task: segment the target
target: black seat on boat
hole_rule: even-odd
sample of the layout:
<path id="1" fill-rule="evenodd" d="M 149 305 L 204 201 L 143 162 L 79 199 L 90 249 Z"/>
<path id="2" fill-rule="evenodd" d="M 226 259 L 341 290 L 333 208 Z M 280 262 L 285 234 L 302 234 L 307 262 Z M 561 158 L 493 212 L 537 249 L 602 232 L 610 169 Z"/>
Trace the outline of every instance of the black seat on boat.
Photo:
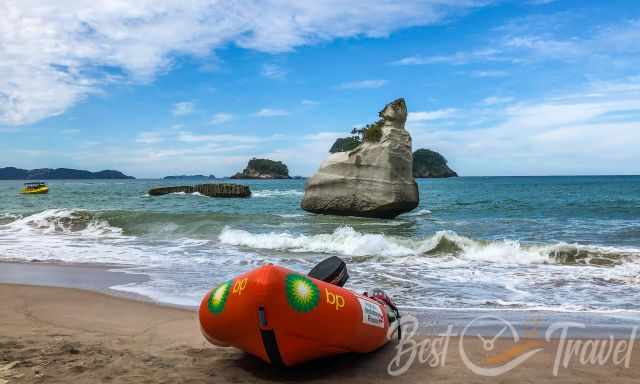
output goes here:
<path id="1" fill-rule="evenodd" d="M 347 281 L 349 277 L 346 264 L 343 260 L 336 256 L 332 256 L 318 263 L 308 274 L 308 276 L 342 287 Z"/>

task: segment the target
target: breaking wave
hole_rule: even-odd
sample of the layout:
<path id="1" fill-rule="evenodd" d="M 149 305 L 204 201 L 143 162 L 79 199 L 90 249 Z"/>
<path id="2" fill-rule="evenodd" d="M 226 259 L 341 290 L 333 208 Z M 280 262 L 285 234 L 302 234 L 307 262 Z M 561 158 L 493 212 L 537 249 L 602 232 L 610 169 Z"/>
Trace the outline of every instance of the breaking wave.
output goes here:
<path id="1" fill-rule="evenodd" d="M 330 253 L 348 256 L 381 256 L 385 257 L 416 256 L 436 257 L 451 256 L 465 260 L 498 263 L 526 264 L 547 263 L 574 265 L 608 266 L 620 264 L 626 261 L 640 261 L 640 250 L 561 243 L 549 245 L 531 245 L 512 240 L 487 241 L 473 239 L 459 235 L 451 231 L 440 231 L 430 237 L 420 240 L 414 240 L 378 234 L 367 234 L 359 232 L 348 226 L 343 226 L 328 234 L 310 235 L 272 232 L 256 234 L 243 230 L 225 227 L 219 236 L 219 241 L 224 244 L 258 249 L 281 250 L 293 252 Z"/>
<path id="2" fill-rule="evenodd" d="M 1 225 L 0 230 L 16 233 L 31 232 L 36 232 L 44 234 L 71 234 L 95 237 L 114 236 L 118 236 L 122 235 L 122 229 L 117 227 L 111 226 L 108 221 L 96 218 L 90 213 L 86 211 L 70 209 L 48 209 L 41 212 L 26 216 L 15 216 L 13 220 Z"/>

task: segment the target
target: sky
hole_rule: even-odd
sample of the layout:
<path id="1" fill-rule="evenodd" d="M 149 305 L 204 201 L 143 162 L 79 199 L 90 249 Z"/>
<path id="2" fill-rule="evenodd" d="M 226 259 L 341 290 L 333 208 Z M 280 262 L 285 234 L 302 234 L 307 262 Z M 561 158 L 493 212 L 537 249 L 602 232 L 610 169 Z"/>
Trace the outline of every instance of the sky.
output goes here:
<path id="1" fill-rule="evenodd" d="M 307 1 L 295 0 L 216 1 L 210 0 L 0 0 L 0 165 L 24 168 L 63 167 L 93 170 L 116 169 L 143 179 L 176 174 L 213 174 L 222 178 L 243 169 L 250 157 L 284 160 L 292 175 L 312 176 L 337 137 L 348 135 L 352 128 L 375 121 L 383 105 L 404 96 L 410 113 L 406 126 L 413 138 L 413 148 L 429 148 L 443 153 L 452 168 L 462 176 L 532 175 L 640 174 L 640 1 L 502 0 Z"/>

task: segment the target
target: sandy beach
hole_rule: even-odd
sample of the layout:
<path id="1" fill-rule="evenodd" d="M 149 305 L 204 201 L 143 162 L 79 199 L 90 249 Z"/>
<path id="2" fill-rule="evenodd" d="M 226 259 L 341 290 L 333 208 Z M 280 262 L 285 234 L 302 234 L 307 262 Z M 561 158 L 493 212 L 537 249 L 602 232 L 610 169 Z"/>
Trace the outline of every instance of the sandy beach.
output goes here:
<path id="1" fill-rule="evenodd" d="M 220 348 L 209 345 L 200 334 L 195 311 L 191 309 L 175 308 L 83 289 L 13 284 L 0 284 L 0 373 L 0 383 L 202 383 L 275 382 L 335 382 L 341 380 L 357 383 L 391 382 L 412 383 L 430 382 L 463 383 L 489 382 L 513 383 L 549 381 L 567 383 L 605 382 L 635 383 L 640 372 L 640 348 L 629 348 L 629 368 L 624 368 L 624 363 L 608 361 L 603 365 L 581 364 L 577 355 L 554 375 L 553 368 L 559 346 L 557 340 L 547 342 L 540 338 L 522 338 L 517 346 L 508 338 L 497 339 L 495 350 L 503 350 L 501 354 L 490 356 L 476 337 L 468 336 L 461 341 L 452 335 L 447 351 L 433 349 L 432 364 L 420 362 L 419 348 L 412 364 L 398 376 L 392 376 L 386 371 L 397 354 L 395 340 L 378 352 L 367 355 L 347 355 L 288 369 L 276 369 L 253 357 L 231 348 Z M 460 345 L 471 360 L 481 364 L 501 365 L 534 348 L 542 349 L 514 369 L 495 377 L 483 376 L 473 372 L 460 354 Z M 417 343 L 430 336 L 421 330 L 413 338 Z M 593 338 L 606 339 L 604 334 L 592 334 Z M 400 365 L 406 364 L 409 353 L 405 353 Z"/>

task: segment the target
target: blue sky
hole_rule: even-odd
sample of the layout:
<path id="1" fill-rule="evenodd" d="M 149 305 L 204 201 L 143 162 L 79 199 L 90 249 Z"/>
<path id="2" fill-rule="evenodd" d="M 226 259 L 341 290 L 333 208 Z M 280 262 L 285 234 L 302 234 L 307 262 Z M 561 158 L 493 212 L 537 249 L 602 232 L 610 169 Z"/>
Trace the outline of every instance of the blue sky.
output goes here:
<path id="1" fill-rule="evenodd" d="M 412 133 L 414 149 L 425 147 L 442 152 L 461 175 L 640 174 L 640 1 L 503 0 L 363 1 L 164 1 L 72 0 L 47 1 L 26 0 L 0 4 L 0 166 L 36 167 L 68 167 L 94 170 L 117 169 L 138 177 L 157 177 L 170 174 L 197 173 L 226 176 L 242 169 L 250 157 L 266 157 L 285 161 L 293 175 L 311 175 L 318 167 L 335 138 L 348 133 L 352 127 L 372 122 L 384 104 L 398 97 L 405 97 L 410 113 L 407 128 Z"/>

